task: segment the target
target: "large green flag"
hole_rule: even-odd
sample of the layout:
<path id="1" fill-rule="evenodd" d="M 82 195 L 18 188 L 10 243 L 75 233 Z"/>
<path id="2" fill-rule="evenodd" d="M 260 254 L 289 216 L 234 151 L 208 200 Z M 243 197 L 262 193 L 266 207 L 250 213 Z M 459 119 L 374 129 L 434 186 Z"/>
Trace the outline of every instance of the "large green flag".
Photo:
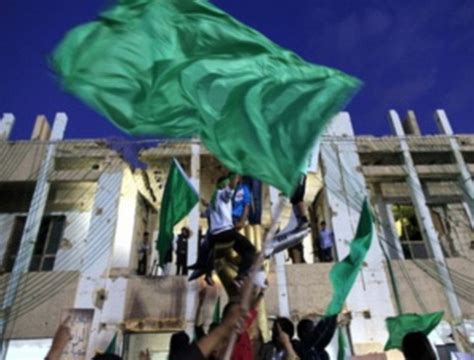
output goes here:
<path id="1" fill-rule="evenodd" d="M 390 317 L 386 319 L 386 324 L 389 334 L 389 338 L 384 349 L 386 351 L 392 349 L 400 349 L 402 344 L 403 339 L 409 332 L 421 332 L 427 335 L 440 323 L 444 315 L 444 311 L 439 311 L 437 312 L 422 314 L 413 314 L 415 313 L 404 314 L 394 317 Z"/>
<path id="2" fill-rule="evenodd" d="M 198 202 L 199 197 L 195 189 L 187 177 L 177 160 L 173 159 L 167 179 L 161 203 L 160 214 L 159 233 L 157 243 L 157 249 L 159 253 L 159 264 L 164 265 L 166 255 L 171 249 L 174 236 L 173 231 L 174 226 L 185 217 Z"/>
<path id="3" fill-rule="evenodd" d="M 244 25 L 205 0 L 119 0 L 114 7 L 98 16 L 96 20 L 78 27 L 68 33 L 53 54 L 51 63 L 66 90 L 76 95 L 127 133 L 135 135 L 161 135 L 180 137 L 199 135 L 206 147 L 229 169 L 240 174 L 253 176 L 290 194 L 300 177 L 299 170 L 304 164 L 317 138 L 333 115 L 343 107 L 360 87 L 360 81 L 337 70 L 308 63 L 293 53 L 276 45 L 260 33 Z"/>
<path id="4" fill-rule="evenodd" d="M 354 283 L 370 247 L 373 235 L 373 221 L 367 198 L 363 204 L 361 213 L 355 237 L 350 245 L 350 252 L 343 260 L 335 264 L 331 270 L 329 275 L 333 290 L 332 300 L 326 310 L 325 315 L 332 316 L 340 313 L 343 307 L 345 301 Z"/>

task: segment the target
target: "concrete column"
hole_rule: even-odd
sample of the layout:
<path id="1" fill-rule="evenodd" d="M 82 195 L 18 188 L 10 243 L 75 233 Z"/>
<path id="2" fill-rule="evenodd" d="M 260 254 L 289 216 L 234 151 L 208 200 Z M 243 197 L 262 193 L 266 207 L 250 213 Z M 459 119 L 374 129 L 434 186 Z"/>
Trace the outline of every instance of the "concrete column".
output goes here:
<path id="1" fill-rule="evenodd" d="M 119 294 L 124 287 L 123 279 L 117 279 L 115 284 L 108 283 L 108 270 L 111 264 L 119 260 L 113 258 L 114 239 L 121 234 L 116 233 L 121 205 L 121 192 L 124 176 L 124 171 L 115 158 L 98 180 L 88 235 L 86 239 L 87 243 L 82 258 L 82 266 L 74 304 L 74 308 L 87 309 L 94 309 L 94 315 L 90 333 L 86 358 L 91 358 L 97 350 L 103 349 L 111 335 L 112 331 L 102 328 L 100 324 L 106 321 L 110 322 L 117 319 L 112 318 L 111 303 L 125 298 L 125 294 Z M 118 308 L 116 313 L 118 317 L 123 316 Z M 105 297 L 105 301 L 100 300 L 101 294 Z"/>
<path id="2" fill-rule="evenodd" d="M 188 241 L 187 264 L 193 264 L 197 261 L 199 242 L 198 236 L 199 232 L 199 221 L 200 217 L 199 202 L 191 211 L 189 215 L 189 226 L 192 232 L 192 235 Z M 188 334 L 192 334 L 194 330 L 194 322 L 196 299 L 198 288 L 198 284 L 197 280 L 192 282 L 187 282 L 186 309 L 186 329 Z M 191 177 L 190 179 L 197 192 L 200 193 L 200 144 L 198 140 L 194 139 L 191 145 Z"/>
<path id="3" fill-rule="evenodd" d="M 31 136 L 31 140 L 47 141 L 50 136 L 51 130 L 49 124 L 45 115 L 38 115 L 36 118 L 34 127 Z"/>
<path id="4" fill-rule="evenodd" d="M 458 142 L 454 135 L 451 125 L 444 110 L 437 110 L 435 114 L 435 119 L 440 133 L 447 135 L 449 138 L 450 146 L 459 171 L 459 182 L 463 193 L 463 197 L 468 209 L 468 214 L 472 228 L 474 225 L 474 183 L 473 178 L 464 159 Z"/>
<path id="5" fill-rule="evenodd" d="M 3 140 L 8 140 L 9 138 L 15 122 L 15 118 L 13 114 L 9 113 L 4 113 L 1 119 L 0 120 L 0 141 Z"/>
<path id="6" fill-rule="evenodd" d="M 288 293 L 286 272 L 285 265 L 285 252 L 283 251 L 278 253 L 274 255 L 275 263 L 275 271 L 276 275 L 278 296 L 279 312 L 279 316 L 286 317 L 290 317 L 290 311 Z M 271 211 L 274 215 L 276 206 L 278 206 L 279 191 L 275 187 L 270 187 L 270 193 Z"/>
<path id="7" fill-rule="evenodd" d="M 389 115 L 393 129 L 395 134 L 400 137 L 400 144 L 402 153 L 404 160 L 404 168 L 407 176 L 406 180 L 409 186 L 411 199 L 415 209 L 417 219 L 421 227 L 422 233 L 425 240 L 429 245 L 439 275 L 441 279 L 451 312 L 453 318 L 456 322 L 462 320 L 462 313 L 452 282 L 442 250 L 437 231 L 435 229 L 423 190 L 419 179 L 416 170 L 399 116 L 396 111 L 390 110 Z"/>
<path id="8" fill-rule="evenodd" d="M 63 138 L 68 119 L 65 113 L 57 113 L 55 119 L 50 140 L 51 142 L 47 148 L 46 155 L 41 166 L 37 179 L 35 188 L 31 202 L 15 263 L 9 278 L 5 293 L 3 304 L 3 311 L 7 314 L 0 322 L 0 330 L 2 334 L 5 330 L 8 319 L 8 312 L 14 304 L 21 276 L 28 271 L 43 215 L 45 209 L 50 187 L 49 176 L 53 168 L 56 148 L 56 142 Z"/>
<path id="9" fill-rule="evenodd" d="M 376 194 L 375 198 L 376 202 L 377 211 L 379 218 L 383 232 L 383 238 L 382 245 L 391 259 L 399 259 L 403 260 L 404 256 L 401 245 L 400 240 L 399 242 L 395 225 L 395 221 L 391 207 L 391 204 L 387 204 L 383 199 L 380 188 L 375 190 Z"/>
<path id="10" fill-rule="evenodd" d="M 406 134 L 417 136 L 421 136 L 421 132 L 418 123 L 416 116 L 414 112 L 414 111 L 411 110 L 407 112 L 407 115 L 405 119 L 402 124 L 404 130 Z"/>
<path id="11" fill-rule="evenodd" d="M 341 261 L 349 252 L 350 243 L 354 237 L 359 219 L 363 201 L 368 195 L 365 180 L 360 170 L 361 166 L 350 118 L 348 113 L 339 113 L 332 121 L 326 132 L 321 145 L 321 163 L 330 216 L 327 221 L 335 236 L 337 258 Z M 371 351 L 382 351 L 387 335 L 385 324 L 385 318 L 396 314 L 394 308 L 390 293 L 389 282 L 384 269 L 384 258 L 377 238 L 378 234 L 374 231 L 374 237 L 364 265 L 346 301 L 347 310 L 352 313 L 352 319 L 350 327 L 353 343 L 357 352 L 364 353 Z"/>

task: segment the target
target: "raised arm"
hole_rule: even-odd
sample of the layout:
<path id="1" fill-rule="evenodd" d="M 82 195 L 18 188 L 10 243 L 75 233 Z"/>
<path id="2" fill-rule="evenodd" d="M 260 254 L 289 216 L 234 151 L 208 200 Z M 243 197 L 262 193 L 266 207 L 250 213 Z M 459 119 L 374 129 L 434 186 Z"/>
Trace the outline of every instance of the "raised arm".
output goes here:
<path id="1" fill-rule="evenodd" d="M 217 347 L 223 342 L 227 342 L 229 338 L 233 331 L 242 331 L 245 318 L 240 305 L 236 304 L 229 311 L 227 315 L 219 326 L 212 330 L 209 334 L 198 341 L 197 345 L 204 358 L 208 358 Z"/>
<path id="2" fill-rule="evenodd" d="M 337 315 L 333 315 L 335 316 L 325 317 L 319 321 L 313 331 L 311 339 L 312 346 L 317 349 L 324 349 L 330 342 L 333 337 L 335 332 L 337 328 Z"/>

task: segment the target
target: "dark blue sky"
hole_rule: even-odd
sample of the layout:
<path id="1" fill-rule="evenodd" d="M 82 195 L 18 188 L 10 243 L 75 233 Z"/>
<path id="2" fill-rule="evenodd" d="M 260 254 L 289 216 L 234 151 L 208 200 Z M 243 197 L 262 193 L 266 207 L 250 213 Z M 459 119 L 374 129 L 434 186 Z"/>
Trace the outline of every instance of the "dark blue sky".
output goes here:
<path id="1" fill-rule="evenodd" d="M 216 4 L 240 20 L 260 31 L 277 43 L 294 51 L 309 61 L 337 68 L 359 77 L 365 82 L 365 86 L 348 107 L 357 134 L 390 134 L 387 116 L 388 109 L 395 108 L 401 115 L 410 108 L 416 111 L 423 133 L 436 133 L 433 115 L 434 109 L 445 108 L 455 131 L 459 133 L 474 133 L 474 0 L 305 0 L 213 0 Z M 93 19 L 96 13 L 111 3 L 103 0 L 50 0 L 36 1 L 0 0 L 0 112 L 13 112 L 18 119 L 13 134 L 13 138 L 27 138 L 30 134 L 36 114 L 43 113 L 52 118 L 56 111 L 66 111 L 70 119 L 66 137 L 104 137 L 121 134 L 110 123 L 71 96 L 61 92 L 47 66 L 45 59 L 66 31 L 79 24 Z"/>

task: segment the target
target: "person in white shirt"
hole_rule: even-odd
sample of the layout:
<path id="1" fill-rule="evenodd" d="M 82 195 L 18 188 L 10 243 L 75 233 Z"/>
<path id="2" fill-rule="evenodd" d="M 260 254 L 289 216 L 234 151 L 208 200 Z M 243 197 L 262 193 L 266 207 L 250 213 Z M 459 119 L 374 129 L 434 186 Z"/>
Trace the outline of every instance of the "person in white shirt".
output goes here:
<path id="1" fill-rule="evenodd" d="M 234 194 L 234 190 L 240 179 L 239 175 L 231 175 L 219 178 L 216 190 L 209 205 L 210 229 L 210 243 L 212 248 L 217 244 L 233 243 L 232 247 L 239 255 L 241 259 L 239 266 L 237 278 L 234 280 L 237 282 L 241 281 L 248 273 L 252 265 L 256 252 L 255 248 L 247 238 L 239 233 L 234 227 L 232 215 L 232 198 Z"/>
<path id="2" fill-rule="evenodd" d="M 319 248 L 320 252 L 319 255 L 320 261 L 325 262 L 332 262 L 333 260 L 332 254 L 332 250 L 334 243 L 334 235 L 332 231 L 326 228 L 326 224 L 324 220 L 320 223 L 321 227 L 319 234 Z"/>

